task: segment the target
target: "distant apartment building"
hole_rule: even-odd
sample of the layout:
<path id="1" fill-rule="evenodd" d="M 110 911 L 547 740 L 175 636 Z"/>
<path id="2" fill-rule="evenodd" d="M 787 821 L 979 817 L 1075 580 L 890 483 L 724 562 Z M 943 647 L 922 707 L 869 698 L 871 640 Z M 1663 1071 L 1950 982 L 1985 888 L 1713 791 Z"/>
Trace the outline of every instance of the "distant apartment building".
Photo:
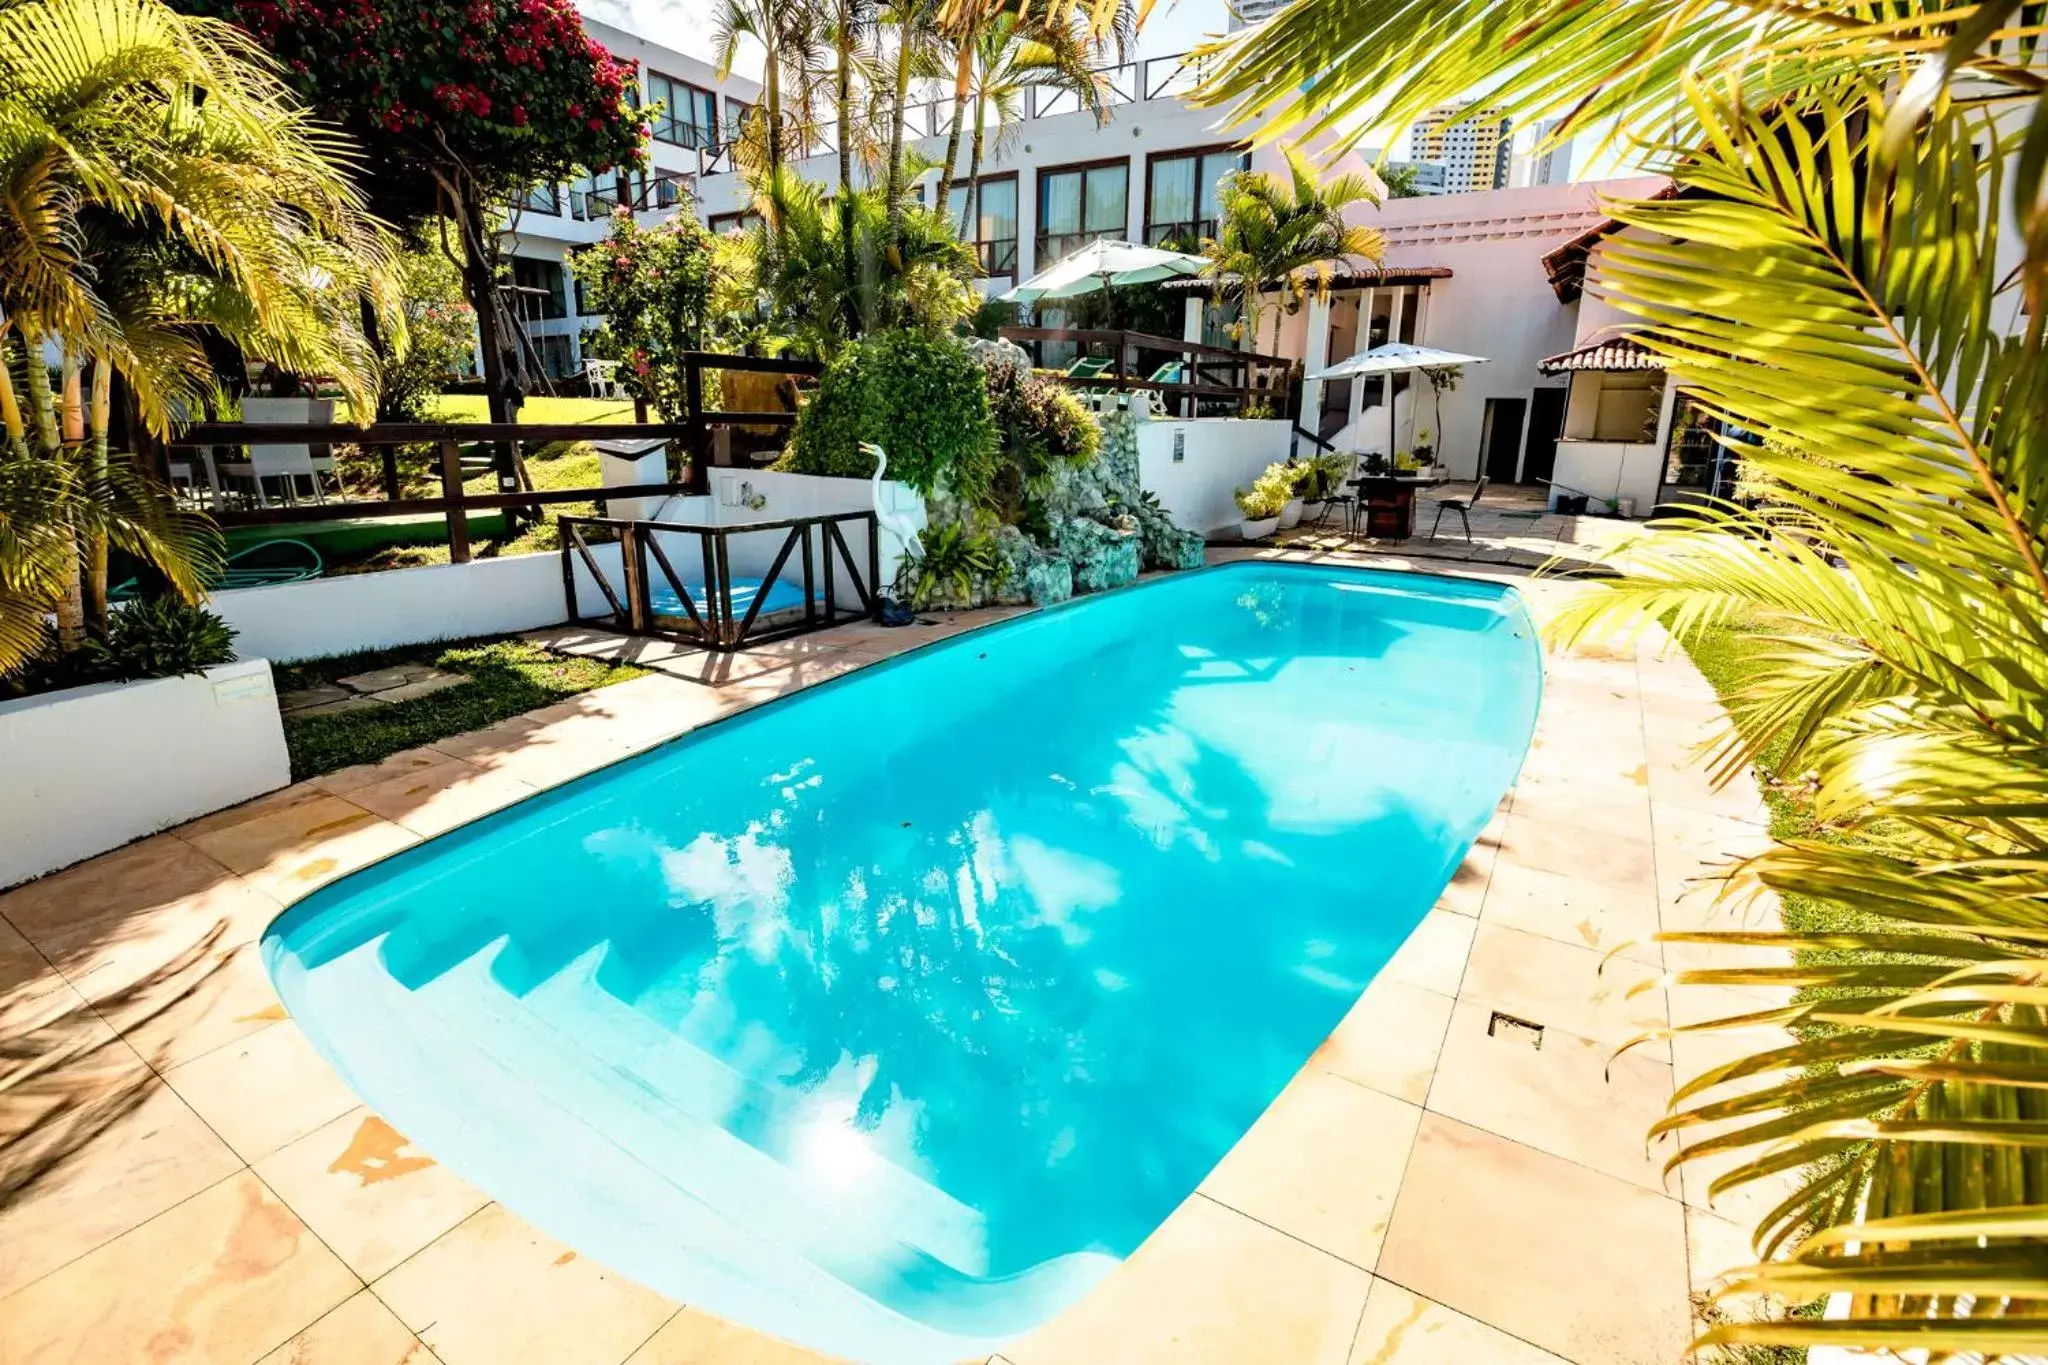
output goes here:
<path id="1" fill-rule="evenodd" d="M 1288 0 L 1226 0 L 1229 16 L 1229 28 L 1233 31 L 1264 21 L 1282 8 Z"/>
<path id="2" fill-rule="evenodd" d="M 1573 157 L 1573 140 L 1567 137 L 1546 148 L 1544 144 L 1551 136 L 1557 125 L 1557 120 L 1547 120 L 1538 124 L 1529 135 L 1527 145 L 1512 156 L 1509 183 L 1514 188 L 1570 183 L 1572 179 Z"/>
<path id="3" fill-rule="evenodd" d="M 1445 171 L 1443 192 L 1453 195 L 1508 187 L 1511 157 L 1511 124 L 1505 116 L 1490 108 L 1473 109 L 1468 103 L 1443 105 L 1416 122 L 1410 130 L 1410 160 L 1441 163 Z"/>

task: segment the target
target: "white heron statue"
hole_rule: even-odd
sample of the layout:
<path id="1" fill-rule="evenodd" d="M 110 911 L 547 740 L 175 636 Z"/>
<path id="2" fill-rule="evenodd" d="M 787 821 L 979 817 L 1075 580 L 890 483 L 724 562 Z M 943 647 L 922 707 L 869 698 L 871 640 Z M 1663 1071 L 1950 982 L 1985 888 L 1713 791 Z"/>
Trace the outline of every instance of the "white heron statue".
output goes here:
<path id="1" fill-rule="evenodd" d="M 921 552 L 920 533 L 918 526 L 908 515 L 894 507 L 892 499 L 885 499 L 882 484 L 887 464 L 887 455 L 880 446 L 871 442 L 860 442 L 859 449 L 875 458 L 876 467 L 871 479 L 871 493 L 878 524 L 897 539 L 905 556 L 916 556 Z"/>

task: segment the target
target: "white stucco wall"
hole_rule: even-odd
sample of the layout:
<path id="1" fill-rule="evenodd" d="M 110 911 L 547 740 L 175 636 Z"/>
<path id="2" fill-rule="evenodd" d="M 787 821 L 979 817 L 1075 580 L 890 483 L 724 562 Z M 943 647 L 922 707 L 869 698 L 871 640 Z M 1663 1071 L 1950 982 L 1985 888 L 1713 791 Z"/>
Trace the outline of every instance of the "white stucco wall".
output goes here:
<path id="1" fill-rule="evenodd" d="M 0 888 L 24 881 L 162 829 L 284 786 L 290 781 L 290 767 L 268 662 L 250 658 L 185 677 L 89 686 L 0 703 L 0 861 Z"/>
<path id="2" fill-rule="evenodd" d="M 287 662 L 373 649 L 534 629 L 567 619 L 560 557 L 552 552 L 323 578 L 300 583 L 232 590 L 215 594 L 208 605 L 237 631 L 237 652 Z M 605 609 L 604 599 L 580 561 L 576 565 L 580 609 L 589 614 Z M 617 545 L 593 545 L 593 554 L 616 583 L 619 570 Z"/>
<path id="3" fill-rule="evenodd" d="M 1442 395 L 1438 439 L 1439 456 L 1455 478 L 1476 477 L 1487 398 L 1520 398 L 1530 403 L 1533 389 L 1561 387 L 1563 380 L 1540 375 L 1537 362 L 1572 347 L 1585 303 L 1561 304 L 1548 282 L 1541 258 L 1604 218 L 1599 196 L 1629 197 L 1652 193 L 1665 182 L 1648 177 L 1387 201 L 1372 222 L 1388 237 L 1388 268 L 1448 267 L 1452 276 L 1429 282 L 1419 344 L 1486 357 L 1487 364 L 1465 367 L 1458 390 Z M 1428 426 L 1433 408 L 1426 395 L 1416 419 Z"/>
<path id="4" fill-rule="evenodd" d="M 1155 494 L 1179 526 L 1207 535 L 1235 526 L 1242 518 L 1232 496 L 1235 490 L 1248 485 L 1271 463 L 1287 459 L 1292 426 L 1286 421 L 1217 418 L 1186 422 L 1154 421 L 1138 425 L 1140 487 Z M 1176 437 L 1181 449 L 1176 459 Z"/>

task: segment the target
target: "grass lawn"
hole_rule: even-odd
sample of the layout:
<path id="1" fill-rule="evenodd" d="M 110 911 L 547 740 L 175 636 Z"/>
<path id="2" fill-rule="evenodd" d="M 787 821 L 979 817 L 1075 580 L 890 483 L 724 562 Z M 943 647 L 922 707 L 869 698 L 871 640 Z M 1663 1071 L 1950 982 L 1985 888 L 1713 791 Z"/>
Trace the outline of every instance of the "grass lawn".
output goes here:
<path id="1" fill-rule="evenodd" d="M 629 423 L 633 421 L 635 410 L 632 400 L 542 396 L 528 397 L 520 409 L 519 420 L 522 424 L 599 423 Z M 435 400 L 439 420 L 454 422 L 483 422 L 488 420 L 486 398 L 481 394 L 443 394 Z"/>
<path id="2" fill-rule="evenodd" d="M 425 664 L 470 677 L 469 682 L 405 702 L 302 717 L 286 716 L 283 721 L 295 781 L 353 765 L 375 762 L 403 750 L 473 730 L 593 689 L 645 675 L 645 669 L 554 653 L 519 639 L 485 639 L 369 652 L 275 667 L 279 692 L 301 689 L 364 671 L 401 664 Z"/>
<path id="3" fill-rule="evenodd" d="M 528 452 L 525 464 L 537 490 L 597 487 L 601 481 L 598 453 L 587 443 L 553 443 Z M 557 551 L 556 516 L 589 516 L 595 514 L 595 502 L 545 504 L 540 521 L 513 534 L 474 538 L 472 545 L 472 558 L 486 558 Z M 356 555 L 330 557 L 326 571 L 330 574 L 356 573 L 450 562 L 450 550 L 443 539 L 440 543 L 384 547 Z M 497 492 L 495 476 L 487 472 L 467 480 L 464 486 L 469 493 Z M 582 402 L 590 400 L 554 400 Z"/>

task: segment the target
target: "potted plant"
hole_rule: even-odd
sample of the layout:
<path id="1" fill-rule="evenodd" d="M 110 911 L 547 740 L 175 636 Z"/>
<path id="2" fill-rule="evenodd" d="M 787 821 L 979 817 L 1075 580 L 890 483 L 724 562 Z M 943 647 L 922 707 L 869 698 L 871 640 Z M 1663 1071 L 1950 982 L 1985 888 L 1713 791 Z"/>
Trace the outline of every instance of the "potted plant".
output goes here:
<path id="1" fill-rule="evenodd" d="M 1429 429 L 1420 429 L 1415 434 L 1415 441 L 1412 452 L 1418 468 L 1426 468 L 1434 463 L 1434 448 L 1432 434 Z"/>
<path id="2" fill-rule="evenodd" d="M 1238 489 L 1234 496 L 1242 514 L 1241 535 L 1247 540 L 1261 539 L 1272 534 L 1281 527 L 1283 514 L 1290 502 L 1298 502 L 1294 495 L 1293 478 L 1284 464 L 1270 465 L 1249 488 Z"/>
<path id="3" fill-rule="evenodd" d="M 1290 465 L 1296 496 L 1300 504 L 1299 520 L 1313 521 L 1321 517 L 1324 511 L 1327 494 L 1322 477 L 1313 458 Z"/>

